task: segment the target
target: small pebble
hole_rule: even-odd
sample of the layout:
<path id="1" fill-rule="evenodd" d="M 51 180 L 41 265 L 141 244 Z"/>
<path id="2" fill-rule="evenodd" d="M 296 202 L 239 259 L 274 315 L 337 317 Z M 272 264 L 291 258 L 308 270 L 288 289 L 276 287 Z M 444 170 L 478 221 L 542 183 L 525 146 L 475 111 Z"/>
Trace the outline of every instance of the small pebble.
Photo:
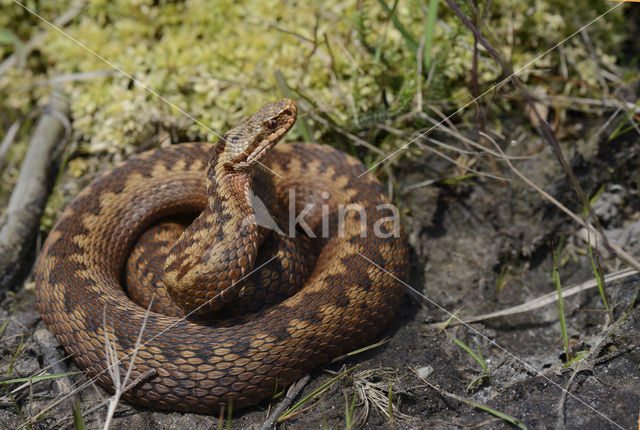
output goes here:
<path id="1" fill-rule="evenodd" d="M 425 379 L 429 377 L 433 372 L 433 368 L 430 366 L 425 366 L 418 369 L 417 370 L 417 374 L 421 379 Z"/>

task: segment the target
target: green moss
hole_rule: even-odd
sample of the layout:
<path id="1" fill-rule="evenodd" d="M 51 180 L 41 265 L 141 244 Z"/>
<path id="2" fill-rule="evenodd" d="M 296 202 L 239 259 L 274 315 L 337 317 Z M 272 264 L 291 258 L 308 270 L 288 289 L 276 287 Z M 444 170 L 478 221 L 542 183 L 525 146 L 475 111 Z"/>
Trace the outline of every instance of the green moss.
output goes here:
<path id="1" fill-rule="evenodd" d="M 415 108 L 417 62 L 410 44 L 420 40 L 426 17 L 423 1 L 401 1 L 388 13 L 380 1 L 356 2 L 327 1 L 316 3 L 263 0 L 251 2 L 221 1 L 92 0 L 64 31 L 219 134 L 265 102 L 280 96 L 273 72 L 280 71 L 291 88 L 342 127 L 356 131 L 363 126 L 376 128 L 371 118 L 390 120 Z M 109 154 L 109 160 L 122 159 L 162 128 L 185 140 L 204 139 L 215 142 L 217 137 L 123 75 L 117 74 L 64 84 L 71 98 L 73 133 L 83 154 Z M 31 84 L 61 75 L 101 70 L 111 70 L 111 66 L 25 11 L 11 0 L 1 0 L 0 28 L 8 28 L 25 42 L 46 29 L 46 41 L 28 57 L 27 64 L 0 76 L 0 114 L 9 120 L 27 112 L 36 104 L 45 101 L 49 88 Z M 483 34 L 518 69 L 612 5 L 599 0 L 571 3 L 557 0 L 493 1 L 481 26 Z M 422 88 L 424 100 L 441 102 L 453 109 L 471 100 L 470 77 L 474 39 L 445 4 L 441 3 L 431 55 L 436 67 L 429 87 Z M 621 8 L 588 28 L 602 64 L 614 64 L 624 32 Z M 593 61 L 582 40 L 578 36 L 566 43 L 563 50 L 572 78 L 586 84 L 569 90 L 583 94 L 598 83 Z M 503 76 L 498 67 L 481 48 L 482 61 L 477 65 L 481 92 Z M 28 2 L 24 3 L 51 21 L 67 10 L 73 2 Z M 559 74 L 559 57 L 556 51 L 530 67 L 523 75 L 526 80 L 533 74 Z M 327 140 L 336 136 L 325 125 L 313 124 L 313 139 Z M 0 58 L 6 58 L 16 48 L 0 44 Z M 383 139 L 390 146 L 403 144 L 401 137 Z M 481 12 L 486 1 L 477 6 Z"/>

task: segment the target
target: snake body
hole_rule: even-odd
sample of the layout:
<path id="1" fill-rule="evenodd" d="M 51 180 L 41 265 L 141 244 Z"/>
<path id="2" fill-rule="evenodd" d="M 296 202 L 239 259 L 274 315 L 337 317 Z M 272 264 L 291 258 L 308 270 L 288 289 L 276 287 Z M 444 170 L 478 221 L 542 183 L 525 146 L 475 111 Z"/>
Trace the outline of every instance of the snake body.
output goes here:
<path id="1" fill-rule="evenodd" d="M 47 237 L 35 269 L 37 306 L 46 324 L 79 366 L 106 388 L 113 391 L 113 377 L 123 378 L 140 337 L 130 379 L 138 381 L 122 396 L 127 401 L 155 409 L 215 413 L 230 402 L 235 409 L 257 403 L 275 394 L 306 372 L 372 340 L 391 320 L 404 291 L 401 281 L 407 277 L 408 248 L 403 237 L 397 234 L 397 221 L 379 209 L 388 202 L 379 183 L 369 174 L 356 178 L 367 170 L 356 159 L 325 145 L 298 143 L 275 145 L 294 124 L 298 110 L 291 99 L 268 104 L 223 136 L 217 144 L 193 143 L 174 145 L 136 155 L 91 183 L 67 207 Z M 167 253 L 163 273 L 153 276 L 143 273 L 139 278 L 166 285 L 168 295 L 179 303 L 174 314 L 164 315 L 134 303 L 123 289 L 126 268 L 132 249 L 146 250 L 152 245 L 140 239 L 151 225 L 172 215 L 200 212 Z M 283 230 L 276 233 L 258 219 L 254 195 L 263 200 Z M 105 349 L 106 338 L 117 353 L 119 373 L 110 371 Z M 304 215 L 305 228 L 286 228 L 290 208 Z M 239 316 L 231 309 L 238 302 L 250 312 Z M 212 314 L 232 315 L 225 319 L 203 320 Z M 302 276 L 298 274 L 308 260 L 314 263 Z M 313 258 L 306 259 L 313 236 Z M 299 242 L 290 238 L 296 235 L 304 239 Z M 267 305 L 254 306 L 261 299 Z"/>

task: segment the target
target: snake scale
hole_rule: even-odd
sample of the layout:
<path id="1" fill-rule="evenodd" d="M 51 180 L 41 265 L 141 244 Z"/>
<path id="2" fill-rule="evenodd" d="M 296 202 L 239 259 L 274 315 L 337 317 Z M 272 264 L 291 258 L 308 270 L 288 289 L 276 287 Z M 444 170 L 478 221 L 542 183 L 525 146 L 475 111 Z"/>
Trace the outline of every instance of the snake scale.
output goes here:
<path id="1" fill-rule="evenodd" d="M 365 169 L 355 158 L 323 144 L 297 143 L 274 145 L 291 129 L 297 117 L 297 107 L 291 99 L 269 103 L 224 135 L 216 145 L 195 142 L 172 145 L 135 155 L 89 184 L 66 208 L 45 241 L 35 269 L 37 306 L 45 322 L 77 364 L 108 390 L 114 391 L 105 350 L 106 337 L 116 350 L 120 376 L 126 372 L 139 335 L 140 343 L 130 378 L 139 381 L 122 395 L 125 401 L 156 409 L 214 414 L 230 402 L 234 409 L 262 402 L 310 370 L 371 341 L 391 321 L 405 289 L 399 280 L 407 277 L 408 248 L 394 217 L 378 212 L 388 202 L 379 183 Z M 138 294 L 124 292 L 131 277 L 166 290 L 150 311 L 130 298 Z M 154 245 L 152 230 L 170 231 L 177 242 L 168 246 Z M 189 226 L 167 227 L 166 220 L 181 214 L 195 214 Z M 263 202 L 268 214 L 274 215 L 274 226 L 260 220 L 257 202 Z M 167 316 L 155 311 L 165 305 L 170 296 L 177 304 Z M 145 267 L 159 256 L 166 261 L 161 269 Z M 237 305 L 249 313 L 240 316 L 233 308 Z"/>

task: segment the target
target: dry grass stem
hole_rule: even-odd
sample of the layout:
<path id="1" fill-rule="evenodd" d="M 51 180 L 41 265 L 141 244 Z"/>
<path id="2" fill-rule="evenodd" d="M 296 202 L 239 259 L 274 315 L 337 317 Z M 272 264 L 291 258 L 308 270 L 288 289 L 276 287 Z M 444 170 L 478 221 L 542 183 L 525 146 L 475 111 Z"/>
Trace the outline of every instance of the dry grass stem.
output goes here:
<path id="1" fill-rule="evenodd" d="M 495 318 L 514 315 L 531 311 L 557 302 L 557 291 L 553 292 L 546 294 L 522 304 L 495 312 L 474 316 L 458 320 L 451 320 L 451 318 L 444 322 L 432 323 L 425 326 L 430 329 L 441 328 L 443 324 L 453 325 L 462 324 L 469 324 Z M 596 278 L 590 280 L 578 285 L 572 287 L 564 288 L 562 294 L 565 298 L 598 286 Z M 637 275 L 640 272 L 634 269 L 626 269 L 605 275 L 605 282 L 611 282 Z"/>
<path id="2" fill-rule="evenodd" d="M 112 344 L 108 334 L 109 332 L 106 319 L 106 307 L 104 313 L 103 327 L 105 335 L 105 351 L 109 373 L 110 374 L 115 392 L 109 401 L 109 406 L 103 428 L 105 430 L 109 429 L 116 408 L 121 396 L 125 393 L 128 388 L 128 384 L 135 362 L 136 357 L 142 342 L 142 338 L 153 302 L 154 296 L 152 296 L 146 311 L 133 352 L 131 353 L 130 362 L 123 380 L 120 379 L 120 369 L 118 355 L 116 349 Z M 132 385 L 136 384 L 147 377 L 143 374 L 134 381 Z"/>
<path id="3" fill-rule="evenodd" d="M 585 221 L 576 214 L 570 210 L 555 198 L 539 187 L 513 166 L 510 160 L 504 156 L 505 154 L 495 140 L 490 136 L 484 133 L 480 133 L 482 134 L 493 143 L 510 169 L 528 185 L 534 189 L 544 197 L 565 213 L 579 225 L 589 230 L 601 240 L 609 245 L 608 246 L 616 255 L 619 258 L 637 270 L 640 270 L 640 263 L 636 259 L 621 248 L 616 245 L 609 242 L 604 234 L 597 230 L 590 224 Z"/>

